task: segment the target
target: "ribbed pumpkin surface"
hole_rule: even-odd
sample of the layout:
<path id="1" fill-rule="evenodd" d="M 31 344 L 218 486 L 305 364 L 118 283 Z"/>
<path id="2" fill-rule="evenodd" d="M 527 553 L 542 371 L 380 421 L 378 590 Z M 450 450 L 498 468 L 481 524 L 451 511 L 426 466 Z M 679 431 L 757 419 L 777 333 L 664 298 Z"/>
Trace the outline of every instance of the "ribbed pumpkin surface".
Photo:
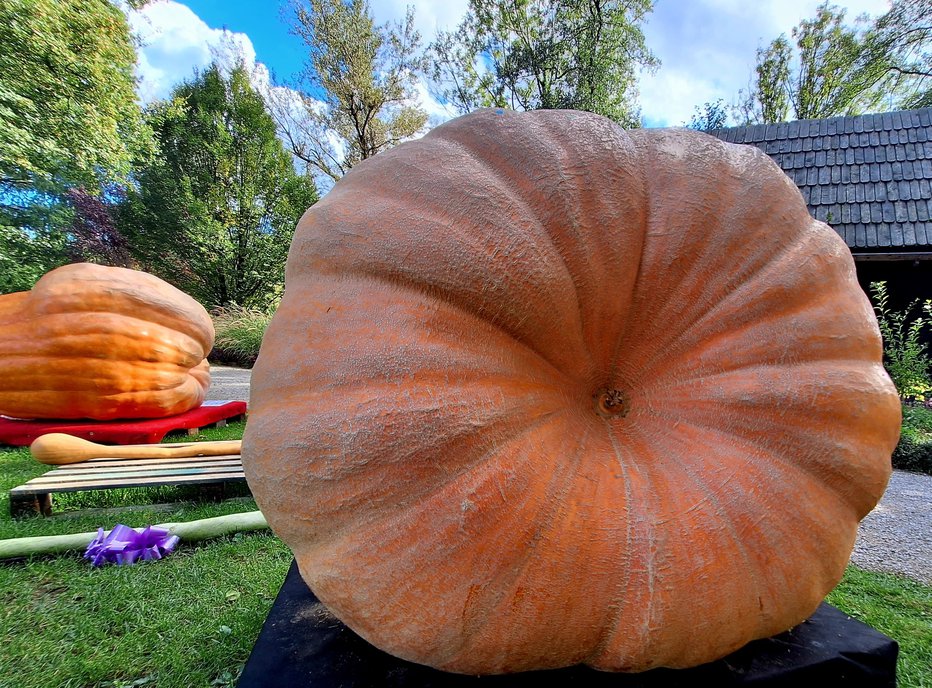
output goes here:
<path id="1" fill-rule="evenodd" d="M 155 276 L 139 271 L 86 263 L 63 266 L 44 275 L 30 291 L 0 296 L 0 414 L 21 418 L 99 419 L 166 417 L 201 405 L 211 380 L 206 356 L 213 344 L 214 331 L 209 315 L 197 301 Z"/>
<path id="2" fill-rule="evenodd" d="M 897 395 L 881 364 L 881 342 L 870 305 L 858 286 L 850 253 L 835 232 L 811 218 L 797 189 L 762 152 L 683 130 L 623 131 L 604 118 L 577 112 L 514 113 L 489 110 L 462 117 L 356 167 L 301 219 L 289 257 L 285 297 L 266 335 L 254 374 L 243 460 L 249 484 L 273 528 L 294 551 L 303 577 L 332 612 L 370 642 L 399 657 L 461 673 L 497 673 L 585 663 L 601 669 L 630 671 L 701 664 L 803 621 L 840 578 L 854 543 L 858 521 L 874 506 L 886 486 L 901 416 Z"/>

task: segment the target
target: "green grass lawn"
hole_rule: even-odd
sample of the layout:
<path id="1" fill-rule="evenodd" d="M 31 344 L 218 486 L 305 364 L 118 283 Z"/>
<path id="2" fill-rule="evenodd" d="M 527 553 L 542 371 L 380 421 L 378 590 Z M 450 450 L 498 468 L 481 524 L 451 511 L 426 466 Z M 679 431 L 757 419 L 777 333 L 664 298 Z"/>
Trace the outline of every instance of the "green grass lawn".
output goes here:
<path id="1" fill-rule="evenodd" d="M 234 685 L 290 564 L 291 554 L 281 542 L 269 533 L 252 533 L 187 545 L 182 543 L 174 554 L 158 562 L 145 562 L 132 567 L 105 566 L 96 570 L 77 554 L 0 563 L 0 688 L 32 688 L 75 687 L 126 688 L 140 686 L 189 688 Z M 133 526 L 192 519 L 256 509 L 248 495 L 217 504 L 192 501 L 193 491 L 182 488 L 154 488 L 55 495 L 55 516 L 10 520 L 8 490 L 50 468 L 34 462 L 25 450 L 0 451 L 0 538 L 88 531 L 121 523 Z M 896 639 L 901 645 L 900 686 L 932 688 L 932 588 L 895 576 L 871 573 L 850 566 L 844 580 L 829 597 L 829 602 Z M 200 439 L 236 439 L 242 435 L 243 423 L 203 433 Z"/>

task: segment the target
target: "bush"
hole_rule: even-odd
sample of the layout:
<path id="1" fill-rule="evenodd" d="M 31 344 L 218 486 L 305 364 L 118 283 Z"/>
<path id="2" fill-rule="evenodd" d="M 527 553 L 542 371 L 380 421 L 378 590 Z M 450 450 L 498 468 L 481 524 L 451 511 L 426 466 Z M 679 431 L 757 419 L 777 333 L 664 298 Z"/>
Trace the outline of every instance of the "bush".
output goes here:
<path id="1" fill-rule="evenodd" d="M 932 475 L 932 409 L 923 406 L 903 405 L 903 422 L 900 439 L 892 455 L 892 463 L 894 468 Z"/>
<path id="2" fill-rule="evenodd" d="M 884 364 L 901 397 L 905 399 L 913 399 L 924 400 L 932 389 L 929 377 L 930 361 L 926 351 L 926 344 L 921 341 L 922 330 L 929 324 L 927 319 L 921 316 L 911 319 L 910 315 L 918 304 L 918 300 L 914 301 L 903 311 L 893 311 L 889 309 L 886 282 L 872 282 L 870 287 L 884 348 Z M 932 316 L 932 301 L 926 300 L 921 308 L 927 316 Z"/>
<path id="3" fill-rule="evenodd" d="M 272 312 L 243 307 L 234 306 L 215 310 L 212 314 L 216 335 L 214 348 L 210 355 L 210 360 L 217 363 L 225 363 L 252 368 L 257 357 L 264 333 L 272 317 Z"/>

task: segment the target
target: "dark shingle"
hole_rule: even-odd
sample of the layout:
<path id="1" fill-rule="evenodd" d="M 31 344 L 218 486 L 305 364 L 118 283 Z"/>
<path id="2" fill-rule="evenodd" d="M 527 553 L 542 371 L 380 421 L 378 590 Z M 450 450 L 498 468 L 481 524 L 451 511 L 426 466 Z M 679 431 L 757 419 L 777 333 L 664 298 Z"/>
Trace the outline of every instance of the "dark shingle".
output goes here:
<path id="1" fill-rule="evenodd" d="M 877 246 L 891 246 L 891 230 L 889 224 L 883 224 L 877 227 Z"/>
<path id="2" fill-rule="evenodd" d="M 901 222 L 890 226 L 891 236 L 891 242 L 893 246 L 898 247 L 902 247 L 904 244 L 902 226 Z"/>
<path id="3" fill-rule="evenodd" d="M 927 222 L 930 218 L 929 212 L 928 201 L 924 199 L 922 199 L 915 202 L 916 207 L 917 219 L 921 222 Z"/>

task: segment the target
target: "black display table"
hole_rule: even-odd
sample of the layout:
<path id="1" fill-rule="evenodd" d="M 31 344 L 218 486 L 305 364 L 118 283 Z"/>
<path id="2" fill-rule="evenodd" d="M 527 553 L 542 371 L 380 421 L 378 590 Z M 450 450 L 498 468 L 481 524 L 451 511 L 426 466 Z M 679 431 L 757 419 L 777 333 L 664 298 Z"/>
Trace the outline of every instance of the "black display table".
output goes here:
<path id="1" fill-rule="evenodd" d="M 582 667 L 499 676 L 474 677 L 445 673 L 398 659 L 373 647 L 328 613 L 301 579 L 294 561 L 239 680 L 239 688 L 304 688 L 310 686 L 328 688 L 433 688 L 481 686 L 508 688 L 572 686 L 626 688 L 652 688 L 684 686 L 794 686 L 894 687 L 898 643 L 824 602 L 809 620 L 782 634 L 752 643 L 721 660 L 687 670 L 657 669 L 640 674 L 610 674 Z"/>

